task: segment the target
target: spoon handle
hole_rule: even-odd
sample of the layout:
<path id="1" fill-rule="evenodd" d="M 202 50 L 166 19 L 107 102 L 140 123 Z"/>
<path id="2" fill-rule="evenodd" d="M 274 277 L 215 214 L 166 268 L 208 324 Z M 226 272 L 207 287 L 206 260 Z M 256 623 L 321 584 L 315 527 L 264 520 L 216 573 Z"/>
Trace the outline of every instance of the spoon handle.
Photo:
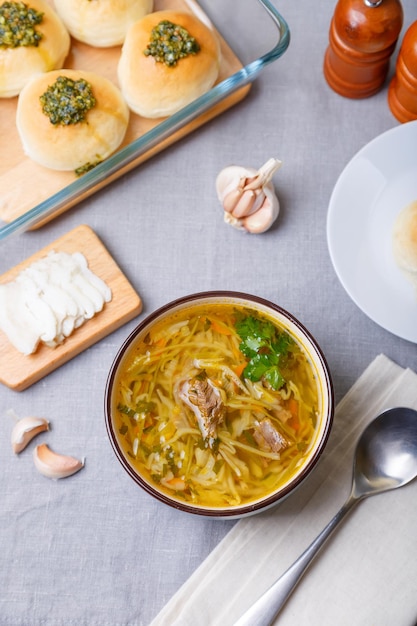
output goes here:
<path id="1" fill-rule="evenodd" d="M 275 618 L 283 607 L 298 583 L 316 555 L 344 517 L 353 507 L 359 500 L 356 496 L 351 495 L 346 502 L 310 545 L 270 588 L 238 619 L 234 626 L 271 626 Z"/>

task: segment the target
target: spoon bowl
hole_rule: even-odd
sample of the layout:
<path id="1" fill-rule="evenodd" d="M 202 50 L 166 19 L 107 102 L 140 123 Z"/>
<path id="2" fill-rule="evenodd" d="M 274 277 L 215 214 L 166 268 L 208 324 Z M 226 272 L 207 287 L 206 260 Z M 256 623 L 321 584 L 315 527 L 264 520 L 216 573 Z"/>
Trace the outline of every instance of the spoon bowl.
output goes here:
<path id="1" fill-rule="evenodd" d="M 403 486 L 412 480 L 417 476 L 417 412 L 409 408 L 395 408 L 387 410 L 369 424 L 362 433 L 356 448 L 354 465 L 353 490 L 357 499 L 383 492 Z"/>
<path id="2" fill-rule="evenodd" d="M 358 502 L 367 497 L 395 489 L 407 484 L 417 477 L 417 411 L 410 408 L 399 407 L 385 410 L 365 428 L 360 437 L 355 450 L 351 493 L 343 506 L 311 544 L 289 568 L 254 604 L 236 623 L 235 626 L 270 626 L 290 596 L 314 558 L 345 516 Z"/>

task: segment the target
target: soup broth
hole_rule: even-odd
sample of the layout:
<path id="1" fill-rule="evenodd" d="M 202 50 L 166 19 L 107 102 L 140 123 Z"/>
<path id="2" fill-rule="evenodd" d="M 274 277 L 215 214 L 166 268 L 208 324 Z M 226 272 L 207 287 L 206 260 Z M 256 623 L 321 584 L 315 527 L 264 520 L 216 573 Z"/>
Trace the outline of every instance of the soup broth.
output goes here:
<path id="1" fill-rule="evenodd" d="M 316 439 L 318 416 L 318 385 L 314 370 L 302 346 L 274 321 L 258 310 L 231 304 L 204 304 L 181 310 L 154 325 L 151 331 L 139 337 L 119 370 L 115 387 L 114 423 L 119 442 L 131 464 L 150 485 L 176 499 L 192 504 L 216 508 L 251 503 L 274 491 L 294 475 L 303 464 Z"/>

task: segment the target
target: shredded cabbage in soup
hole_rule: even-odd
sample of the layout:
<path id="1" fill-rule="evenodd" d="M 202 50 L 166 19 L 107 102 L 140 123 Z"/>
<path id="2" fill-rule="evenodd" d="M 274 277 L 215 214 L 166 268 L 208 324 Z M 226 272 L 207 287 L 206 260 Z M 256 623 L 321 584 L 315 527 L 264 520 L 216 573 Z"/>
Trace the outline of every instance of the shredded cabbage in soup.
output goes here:
<path id="1" fill-rule="evenodd" d="M 150 333 L 140 340 L 124 365 L 116 383 L 117 392 L 116 427 L 120 443 L 131 463 L 149 484 L 177 499 L 192 504 L 217 508 L 250 503 L 273 491 L 293 475 L 304 461 L 315 440 L 318 396 L 317 383 L 312 366 L 302 348 L 287 332 L 257 311 L 232 304 L 210 304 L 180 311 L 164 321 L 157 323 Z"/>

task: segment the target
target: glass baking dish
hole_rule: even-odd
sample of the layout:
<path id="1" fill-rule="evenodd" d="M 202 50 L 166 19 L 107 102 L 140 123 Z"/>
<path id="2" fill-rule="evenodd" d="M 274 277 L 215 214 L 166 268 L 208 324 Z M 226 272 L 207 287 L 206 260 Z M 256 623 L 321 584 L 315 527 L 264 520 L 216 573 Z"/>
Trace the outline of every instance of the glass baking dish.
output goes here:
<path id="1" fill-rule="evenodd" d="M 254 81 L 265 67 L 281 57 L 289 45 L 290 35 L 288 24 L 269 0 L 257 0 L 268 17 L 273 27 L 275 43 L 271 49 L 254 60 L 248 62 L 239 69 L 219 82 L 209 91 L 173 115 L 159 122 L 155 126 L 120 149 L 114 154 L 81 177 L 66 185 L 61 189 L 14 219 L 1 221 L 0 239 L 38 227 L 97 191 L 137 165 L 147 157 L 160 150 L 169 139 L 191 124 L 199 125 L 196 121 L 219 105 Z M 185 0 L 188 6 L 203 18 L 208 19 L 202 7 L 193 0 Z M 228 106 L 235 104 L 233 98 Z"/>

